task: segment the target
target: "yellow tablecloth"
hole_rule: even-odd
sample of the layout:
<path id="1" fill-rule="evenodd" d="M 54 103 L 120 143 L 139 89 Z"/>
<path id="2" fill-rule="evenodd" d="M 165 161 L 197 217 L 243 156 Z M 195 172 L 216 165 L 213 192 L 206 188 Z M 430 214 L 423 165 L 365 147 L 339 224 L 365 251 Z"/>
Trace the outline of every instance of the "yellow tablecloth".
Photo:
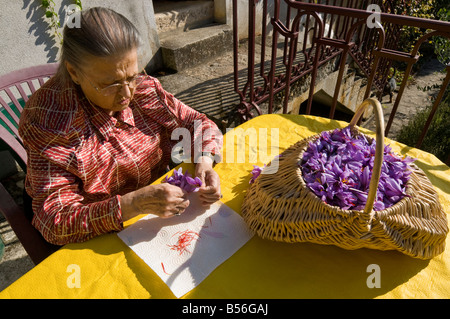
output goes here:
<path id="1" fill-rule="evenodd" d="M 264 240 L 254 236 L 251 240 L 215 270 L 193 290 L 183 298 L 450 298 L 450 244 L 448 238 L 446 251 L 434 259 L 427 261 L 412 258 L 395 251 L 381 251 L 366 249 L 348 251 L 337 247 L 306 243 L 288 244 Z M 0 293 L 0 298 L 175 298 L 172 293 L 159 277 L 114 234 L 107 234 L 84 243 L 67 245 L 52 255 Z M 348 125 L 344 122 L 310 116 L 288 115 L 262 115 L 239 126 L 242 134 L 265 131 L 260 129 L 268 128 L 267 135 L 270 144 L 271 127 L 279 129 L 280 152 L 299 140 L 319 132 Z M 251 176 L 252 164 L 262 165 L 262 162 L 251 163 L 246 155 L 246 163 L 220 163 L 215 167 L 220 176 L 224 203 L 239 213 Z M 447 214 L 450 213 L 450 169 L 431 154 L 387 140 L 396 152 L 418 158 L 417 165 L 426 172 L 439 194 L 439 198 Z M 373 264 L 379 265 L 380 288 L 369 288 L 366 281 L 374 272 L 367 267 Z M 78 266 L 80 287 L 70 288 L 74 272 L 72 264 Z M 255 151 L 248 144 L 255 144 L 247 138 L 245 154 Z M 227 145 L 230 134 L 225 134 L 224 153 Z M 369 131 L 361 129 L 365 133 L 372 135 Z M 236 148 L 233 153 L 242 151 Z M 189 169 L 192 164 L 184 165 Z"/>

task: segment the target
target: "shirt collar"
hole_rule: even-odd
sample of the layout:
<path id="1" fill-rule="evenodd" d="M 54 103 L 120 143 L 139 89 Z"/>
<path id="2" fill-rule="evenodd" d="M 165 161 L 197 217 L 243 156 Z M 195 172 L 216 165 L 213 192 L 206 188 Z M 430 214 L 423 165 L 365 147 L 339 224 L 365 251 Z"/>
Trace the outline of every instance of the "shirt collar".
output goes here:
<path id="1" fill-rule="evenodd" d="M 117 120 L 118 120 L 127 124 L 131 126 L 135 126 L 134 118 L 132 108 L 131 110 L 130 106 L 124 110 L 118 113 Z M 131 100 L 130 104 L 133 103 Z"/>
<path id="2" fill-rule="evenodd" d="M 135 125 L 133 113 L 132 109 L 128 107 L 124 110 L 119 112 L 116 116 L 111 116 L 104 111 L 99 107 L 90 102 L 87 98 L 84 98 L 83 107 L 91 123 L 99 134 L 107 141 L 112 133 L 114 128 L 123 124 L 124 125 L 133 126 Z"/>

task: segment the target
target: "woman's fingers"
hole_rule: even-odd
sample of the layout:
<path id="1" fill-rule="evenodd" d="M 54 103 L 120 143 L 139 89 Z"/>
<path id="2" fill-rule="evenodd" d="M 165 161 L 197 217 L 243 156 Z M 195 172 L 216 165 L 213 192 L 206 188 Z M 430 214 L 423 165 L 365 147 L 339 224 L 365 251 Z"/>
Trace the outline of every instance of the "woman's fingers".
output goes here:
<path id="1" fill-rule="evenodd" d="M 170 185 L 172 187 L 168 187 L 168 197 L 166 203 L 166 208 L 164 213 L 164 217 L 169 217 L 178 216 L 182 214 L 189 205 L 190 203 L 188 199 L 186 199 L 186 194 L 180 187 L 176 186 Z"/>
<path id="2" fill-rule="evenodd" d="M 199 198 L 202 204 L 203 205 L 208 206 L 219 200 L 222 197 L 220 189 L 220 185 L 219 187 L 215 186 L 207 186 L 203 188 L 200 188 L 198 192 L 199 194 Z"/>
<path id="3" fill-rule="evenodd" d="M 156 185 L 150 185 L 141 191 L 139 198 L 140 206 L 142 211 L 148 213 L 152 213 L 161 217 L 166 218 L 176 216 L 174 215 L 183 213 L 189 205 L 189 200 L 186 199 L 186 193 L 179 187 L 167 183 Z"/>
<path id="4" fill-rule="evenodd" d="M 196 173 L 198 177 L 202 180 L 202 185 L 198 191 L 200 200 L 204 206 L 208 206 L 219 200 L 221 198 L 220 183 L 220 179 L 217 173 L 210 167 L 197 167 L 198 169 Z"/>

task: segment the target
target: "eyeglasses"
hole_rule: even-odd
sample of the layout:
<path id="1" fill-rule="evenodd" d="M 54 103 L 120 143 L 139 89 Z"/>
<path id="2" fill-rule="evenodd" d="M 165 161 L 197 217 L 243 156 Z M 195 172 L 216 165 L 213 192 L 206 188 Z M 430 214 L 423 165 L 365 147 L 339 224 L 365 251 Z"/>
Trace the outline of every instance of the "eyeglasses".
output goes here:
<path id="1" fill-rule="evenodd" d="M 89 78 L 85 76 L 93 88 L 95 88 L 97 92 L 98 92 L 104 96 L 108 96 L 117 94 L 122 88 L 125 85 L 127 85 L 129 89 L 134 89 L 140 85 L 145 79 L 147 75 L 144 69 L 141 73 L 135 76 L 131 79 L 129 81 L 125 81 L 121 83 L 117 83 L 107 86 L 103 88 L 99 88 L 92 83 L 92 82 Z"/>

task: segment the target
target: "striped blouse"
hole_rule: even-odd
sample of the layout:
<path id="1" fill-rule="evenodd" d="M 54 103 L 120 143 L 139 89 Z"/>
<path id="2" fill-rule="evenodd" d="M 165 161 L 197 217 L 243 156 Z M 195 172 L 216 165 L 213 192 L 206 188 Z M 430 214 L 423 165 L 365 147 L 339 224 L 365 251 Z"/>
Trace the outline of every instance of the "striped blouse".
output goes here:
<path id="1" fill-rule="evenodd" d="M 78 88 L 70 84 L 64 86 L 54 78 L 50 79 L 28 101 L 21 116 L 19 131 L 28 155 L 27 172 L 25 184 L 26 190 L 32 199 L 32 205 L 34 214 L 32 223 L 48 242 L 59 245 L 87 240 L 104 233 L 119 231 L 123 228 L 120 204 L 120 196 L 148 185 L 163 174 L 170 160 L 173 145 L 178 142 L 171 139 L 171 134 L 174 129 L 183 127 L 189 129 L 194 146 L 194 139 L 207 130 L 218 133 L 201 142 L 202 151 L 216 153 L 221 147 L 220 133 L 214 123 L 204 115 L 185 105 L 164 90 L 158 80 L 149 76 L 136 90 L 128 108 L 120 112 L 118 116 L 112 117 L 100 109 L 91 105 Z"/>

